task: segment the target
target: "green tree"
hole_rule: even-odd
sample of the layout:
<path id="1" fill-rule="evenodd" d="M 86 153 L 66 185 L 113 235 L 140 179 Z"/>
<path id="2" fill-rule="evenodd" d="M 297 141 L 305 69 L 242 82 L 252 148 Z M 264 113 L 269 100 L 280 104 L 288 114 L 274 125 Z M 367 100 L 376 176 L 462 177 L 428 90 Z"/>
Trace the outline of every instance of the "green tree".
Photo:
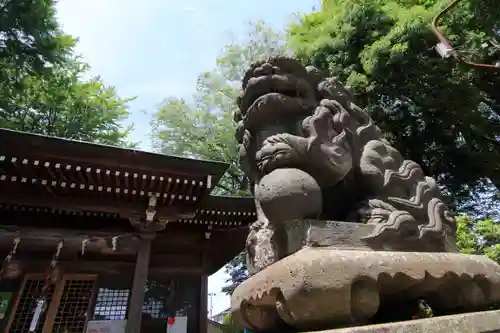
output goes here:
<path id="1" fill-rule="evenodd" d="M 238 328 L 238 326 L 235 322 L 233 318 L 231 313 L 229 313 L 224 316 L 222 326 L 222 331 L 225 333 L 243 333 L 243 331 L 242 330 Z"/>
<path id="2" fill-rule="evenodd" d="M 121 127 L 121 122 L 128 117 L 127 103 L 130 99 L 119 98 L 114 88 L 105 86 L 98 77 L 85 81 L 79 79 L 89 67 L 72 54 L 76 41 L 70 36 L 63 34 L 58 25 L 55 16 L 54 1 L 44 0 L 13 0 L 3 2 L 0 6 L 0 35 L 3 39 L 0 43 L 0 127 L 73 139 L 123 146 L 130 146 L 126 139 L 130 128 Z"/>
<path id="3" fill-rule="evenodd" d="M 228 284 L 222 288 L 222 292 L 230 296 L 239 284 L 240 284 L 248 278 L 248 275 L 246 263 L 246 252 L 243 251 L 236 256 L 233 260 L 228 263 L 225 269 L 228 274 L 230 278 L 227 282 Z"/>
<path id="4" fill-rule="evenodd" d="M 248 35 L 242 40 L 235 39 L 232 43 L 225 45 L 220 56 L 216 62 L 216 68 L 199 76 L 196 93 L 189 100 L 176 98 L 167 98 L 155 114 L 152 123 L 153 146 L 158 152 L 177 155 L 221 161 L 230 163 L 230 168 L 218 185 L 217 190 L 219 194 L 232 195 L 249 195 L 248 181 L 239 166 L 234 134 L 236 126 L 233 121 L 233 113 L 237 110 L 236 99 L 240 91 L 241 79 L 245 71 L 251 63 L 263 57 L 286 53 L 285 43 L 283 36 L 269 28 L 262 22 L 249 23 Z M 234 288 L 246 278 L 246 268 L 244 255 L 240 254 L 227 265 L 227 272 L 231 275 L 230 285 L 223 290 L 227 293 L 231 293 Z"/>
<path id="5" fill-rule="evenodd" d="M 126 139 L 130 128 L 122 128 L 121 122 L 128 117 L 127 105 L 128 99 L 122 99 L 118 97 L 114 88 L 105 86 L 97 77 L 86 82 L 79 80 L 78 76 L 84 72 L 85 66 L 75 61 L 67 64 L 63 67 L 55 66 L 50 74 L 45 74 L 41 76 L 25 76 L 22 80 L 22 84 L 25 90 L 8 96 L 2 95 L 0 103 L 0 127 L 72 139 L 122 146 L 130 146 Z"/>
<path id="6" fill-rule="evenodd" d="M 465 215 L 457 217 L 457 243 L 462 253 L 471 254 L 483 254 L 500 264 L 500 223 L 490 219 L 479 220 L 475 221 Z"/>
<path id="7" fill-rule="evenodd" d="M 2 85 L 9 85 L 16 89 L 16 83 L 26 75 L 50 72 L 50 65 L 64 63 L 77 41 L 70 36 L 64 34 L 57 23 L 54 0 L 3 0 L 0 4 L 0 80 Z"/>
<path id="8" fill-rule="evenodd" d="M 493 184 L 496 193 L 500 186 L 500 73 L 466 66 L 452 58 L 442 60 L 434 48 L 438 41 L 430 29 L 430 22 L 450 0 L 326 0 L 319 12 L 303 16 L 299 23 L 292 25 L 289 30 L 291 48 L 304 63 L 312 64 L 341 79 L 355 94 L 359 104 L 365 106 L 387 137 L 404 156 L 421 164 L 427 174 L 434 176 L 456 203 L 460 204 L 473 192 L 483 192 Z M 463 1 L 460 5 L 444 17 L 442 28 L 461 55 L 476 62 L 493 64 L 500 59 L 497 39 L 500 31 L 500 12 L 496 1 Z"/>

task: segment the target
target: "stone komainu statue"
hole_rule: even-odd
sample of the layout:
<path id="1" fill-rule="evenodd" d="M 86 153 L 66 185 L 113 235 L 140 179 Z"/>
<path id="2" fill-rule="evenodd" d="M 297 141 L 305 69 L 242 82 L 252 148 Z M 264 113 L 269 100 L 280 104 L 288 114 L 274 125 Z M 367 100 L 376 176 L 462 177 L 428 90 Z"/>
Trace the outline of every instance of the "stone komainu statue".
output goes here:
<path id="1" fill-rule="evenodd" d="M 286 57 L 276 57 L 253 64 L 246 73 L 242 83 L 243 93 L 238 99 L 239 112 L 234 115 L 238 124 L 236 135 L 242 167 L 252 181 L 257 211 L 257 220 L 252 226 L 247 241 L 248 265 L 251 275 L 288 255 L 286 228 L 288 222 L 307 218 L 367 223 L 375 225 L 372 234 L 365 238 L 372 246 L 397 250 L 411 250 L 432 252 L 454 251 L 455 222 L 452 214 L 443 202 L 439 188 L 434 179 L 426 176 L 417 163 L 406 159 L 381 136 L 381 132 L 366 112 L 354 104 L 351 94 L 334 78 L 324 78 L 315 67 L 304 67 L 296 60 Z"/>

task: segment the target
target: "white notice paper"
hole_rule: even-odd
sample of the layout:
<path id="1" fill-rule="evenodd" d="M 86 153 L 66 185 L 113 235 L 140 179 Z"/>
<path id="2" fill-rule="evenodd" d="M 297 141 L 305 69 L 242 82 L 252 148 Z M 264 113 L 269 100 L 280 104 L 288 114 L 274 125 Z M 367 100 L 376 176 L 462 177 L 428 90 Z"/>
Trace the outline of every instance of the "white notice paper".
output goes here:
<path id="1" fill-rule="evenodd" d="M 188 317 L 186 316 L 182 316 L 180 317 L 175 317 L 175 321 L 173 325 L 167 324 L 167 328 L 166 333 L 187 333 L 187 325 Z"/>

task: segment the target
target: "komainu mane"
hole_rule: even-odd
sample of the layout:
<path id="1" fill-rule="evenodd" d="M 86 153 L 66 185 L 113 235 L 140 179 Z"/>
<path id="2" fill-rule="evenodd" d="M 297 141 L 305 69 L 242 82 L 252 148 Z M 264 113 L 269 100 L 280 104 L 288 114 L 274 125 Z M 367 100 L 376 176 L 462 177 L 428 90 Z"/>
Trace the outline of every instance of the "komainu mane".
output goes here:
<path id="1" fill-rule="evenodd" d="M 304 67 L 296 60 L 286 57 L 275 57 L 252 65 L 243 78 L 243 95 L 238 99 L 239 111 L 234 116 L 238 125 L 236 133 L 242 166 L 253 182 L 257 211 L 257 221 L 252 225 L 247 244 L 250 274 L 255 273 L 289 254 L 283 225 L 286 221 L 310 218 L 375 224 L 374 232 L 364 239 L 377 246 L 404 250 L 408 244 L 428 252 L 455 251 L 447 240 L 454 238 L 455 224 L 453 216 L 442 200 L 439 188 L 433 178 L 427 177 L 417 163 L 406 159 L 382 137 L 380 129 L 374 124 L 370 116 L 353 102 L 353 97 L 336 78 L 324 78 L 315 67 Z M 307 192 L 308 200 L 292 201 L 296 191 Z M 284 186 L 277 178 L 289 182 Z"/>

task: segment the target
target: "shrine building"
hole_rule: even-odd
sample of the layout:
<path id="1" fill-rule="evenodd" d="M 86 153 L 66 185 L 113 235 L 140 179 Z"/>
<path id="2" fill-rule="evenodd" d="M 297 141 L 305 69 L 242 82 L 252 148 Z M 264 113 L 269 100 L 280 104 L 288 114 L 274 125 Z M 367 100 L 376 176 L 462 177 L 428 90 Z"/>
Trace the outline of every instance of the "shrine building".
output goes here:
<path id="1" fill-rule="evenodd" d="M 0 129 L 0 250 L 4 258 L 0 274 L 0 322 L 4 333 L 102 333 L 170 332 L 169 327 L 176 325 L 176 332 L 207 333 L 207 277 L 218 270 L 242 250 L 249 223 L 255 220 L 255 210 L 252 198 L 224 197 L 209 195 L 228 167 L 225 163 L 190 159 Z"/>

